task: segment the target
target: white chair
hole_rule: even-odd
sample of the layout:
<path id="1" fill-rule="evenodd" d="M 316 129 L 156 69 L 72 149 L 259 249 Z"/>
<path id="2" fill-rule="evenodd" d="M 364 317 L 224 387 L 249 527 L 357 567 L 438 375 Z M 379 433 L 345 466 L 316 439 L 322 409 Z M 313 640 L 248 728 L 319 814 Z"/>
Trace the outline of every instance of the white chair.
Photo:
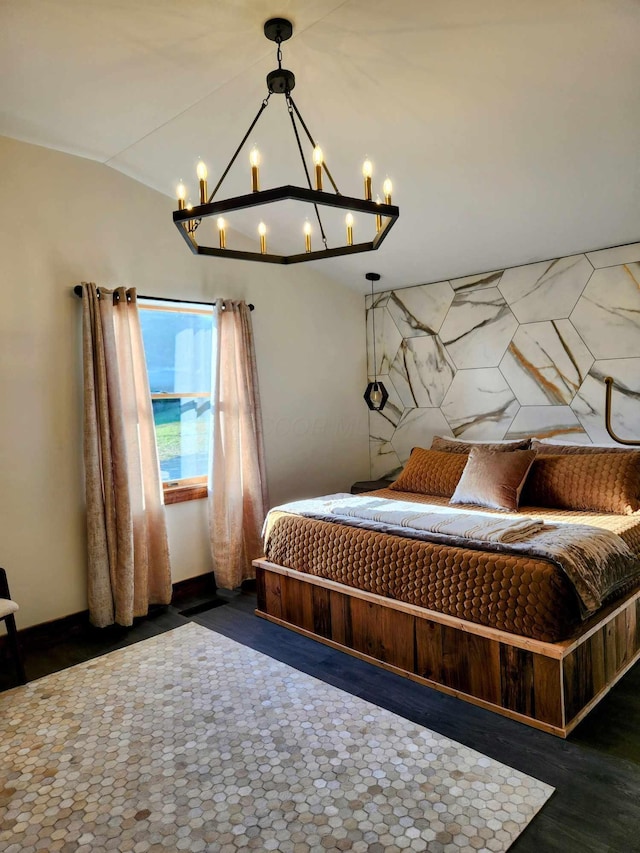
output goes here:
<path id="1" fill-rule="evenodd" d="M 13 656 L 17 675 L 20 683 L 26 683 L 26 678 L 18 641 L 17 631 L 14 614 L 19 608 L 16 602 L 11 599 L 8 584 L 6 571 L 0 567 L 0 620 L 5 622 L 7 633 L 7 637 L 9 648 Z"/>

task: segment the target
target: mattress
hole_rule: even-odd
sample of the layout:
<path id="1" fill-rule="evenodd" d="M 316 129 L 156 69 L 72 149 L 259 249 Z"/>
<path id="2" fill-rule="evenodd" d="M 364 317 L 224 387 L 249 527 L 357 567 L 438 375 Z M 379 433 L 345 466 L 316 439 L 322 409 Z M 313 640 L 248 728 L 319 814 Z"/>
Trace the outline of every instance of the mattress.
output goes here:
<path id="1" fill-rule="evenodd" d="M 270 561 L 297 571 L 333 580 L 349 586 L 527 637 L 552 642 L 569 638 L 582 623 L 582 612 L 575 588 L 558 565 L 542 558 L 425 541 L 315 519 L 281 511 L 271 513 L 265 536 L 265 556 Z M 530 507 L 521 507 L 520 515 L 533 515 L 545 521 L 592 525 L 616 533 L 635 554 L 640 554 L 640 519 L 636 516 Z M 425 504 L 448 505 L 448 498 L 403 492 L 402 499 Z M 373 492 L 378 497 L 397 499 L 398 492 L 386 489 Z M 640 583 L 638 574 L 619 595 Z"/>

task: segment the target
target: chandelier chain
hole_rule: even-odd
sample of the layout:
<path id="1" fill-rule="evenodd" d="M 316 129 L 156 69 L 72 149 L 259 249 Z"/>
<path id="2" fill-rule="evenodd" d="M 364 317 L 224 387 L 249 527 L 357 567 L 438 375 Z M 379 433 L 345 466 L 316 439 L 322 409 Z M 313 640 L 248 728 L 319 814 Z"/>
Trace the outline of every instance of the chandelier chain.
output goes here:
<path id="1" fill-rule="evenodd" d="M 311 144 L 315 148 L 317 144 L 307 126 L 291 95 L 289 93 L 289 100 Z M 341 195 L 341 194 L 325 162 L 323 162 L 323 168 L 337 195 Z"/>
<path id="2" fill-rule="evenodd" d="M 214 198 L 248 138 L 268 104 L 272 93 L 270 92 L 263 100 L 258 112 L 255 117 L 233 155 L 217 184 L 209 197 L 208 202 L 210 203 Z"/>
<path id="3" fill-rule="evenodd" d="M 309 190 L 313 189 L 309 173 L 295 119 L 292 101 L 290 94 L 285 94 L 288 110 L 298 147 L 306 177 Z M 325 249 L 328 248 L 327 240 L 321 219 L 317 204 L 313 204 Z"/>

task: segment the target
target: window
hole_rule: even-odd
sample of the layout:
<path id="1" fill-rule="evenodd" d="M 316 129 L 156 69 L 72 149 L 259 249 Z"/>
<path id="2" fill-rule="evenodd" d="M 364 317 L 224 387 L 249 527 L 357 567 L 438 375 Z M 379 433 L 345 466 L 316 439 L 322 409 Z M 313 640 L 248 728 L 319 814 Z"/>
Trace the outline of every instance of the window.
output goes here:
<path id="1" fill-rule="evenodd" d="M 211 422 L 210 394 L 211 390 L 212 355 L 215 350 L 213 311 L 211 306 L 140 298 L 138 303 L 153 409 L 161 474 L 167 503 L 206 496 Z"/>

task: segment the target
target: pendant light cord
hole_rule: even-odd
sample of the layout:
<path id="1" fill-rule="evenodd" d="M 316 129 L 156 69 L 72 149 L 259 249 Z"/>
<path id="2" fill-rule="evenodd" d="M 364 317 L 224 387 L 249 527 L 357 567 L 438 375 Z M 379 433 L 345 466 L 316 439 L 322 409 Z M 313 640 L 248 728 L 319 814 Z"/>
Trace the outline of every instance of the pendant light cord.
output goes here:
<path id="1" fill-rule="evenodd" d="M 377 388 L 377 366 L 376 347 L 375 324 L 374 294 L 374 286 L 372 280 L 371 285 L 371 296 L 372 300 L 371 304 L 372 318 L 373 352 L 374 368 L 374 382 Z"/>

